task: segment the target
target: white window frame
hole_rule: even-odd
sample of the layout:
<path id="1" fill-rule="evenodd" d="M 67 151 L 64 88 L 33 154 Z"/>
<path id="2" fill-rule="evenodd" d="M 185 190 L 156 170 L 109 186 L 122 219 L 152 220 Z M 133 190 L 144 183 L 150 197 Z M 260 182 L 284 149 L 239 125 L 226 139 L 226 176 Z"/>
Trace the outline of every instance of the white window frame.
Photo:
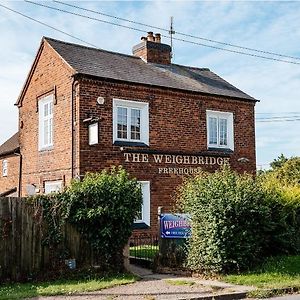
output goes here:
<path id="1" fill-rule="evenodd" d="M 149 226 L 150 226 L 150 203 L 151 199 L 150 192 L 150 181 L 139 181 L 139 182 L 141 185 L 143 199 L 142 208 L 142 219 L 137 219 L 133 222 L 136 223 L 143 223 Z"/>
<path id="2" fill-rule="evenodd" d="M 233 113 L 231 112 L 223 112 L 219 111 L 207 110 L 206 113 L 207 136 L 207 144 L 208 148 L 212 148 L 229 149 L 233 151 L 234 149 L 234 130 L 233 117 Z M 217 144 L 210 144 L 209 141 L 209 117 L 213 117 L 218 119 L 217 126 Z M 220 139 L 219 120 L 220 118 L 228 120 L 227 121 L 227 145 L 220 145 Z"/>
<path id="3" fill-rule="evenodd" d="M 99 143 L 99 129 L 98 122 L 94 123 L 89 124 L 88 129 L 89 141 L 89 145 L 94 145 Z"/>
<path id="4" fill-rule="evenodd" d="M 149 104 L 146 102 L 142 102 L 120 99 L 113 99 L 113 142 L 119 141 L 136 142 L 145 143 L 143 144 L 149 145 Z M 127 139 L 117 137 L 117 111 L 118 107 L 127 108 L 129 112 L 133 109 L 139 109 L 141 113 L 140 118 L 140 140 L 132 139 L 131 140 L 130 121 L 130 117 L 132 113 L 127 113 Z"/>
<path id="5" fill-rule="evenodd" d="M 53 137 L 54 129 L 54 97 L 52 94 L 43 98 L 38 101 L 39 119 L 39 151 L 44 150 L 46 150 L 53 147 L 54 142 L 53 144 L 54 135 Z M 45 143 L 45 121 L 51 121 L 51 128 L 49 129 L 48 136 L 48 143 Z M 49 114 L 46 118 L 44 115 L 45 106 L 50 104 L 51 105 L 52 103 L 52 114 Z"/>
<path id="6" fill-rule="evenodd" d="M 6 159 L 2 161 L 2 175 L 3 177 L 7 177 L 8 175 L 8 159 L 7 161 Z"/>
<path id="7" fill-rule="evenodd" d="M 63 184 L 62 180 L 57 180 L 55 181 L 45 181 L 44 184 L 44 192 L 45 194 L 49 194 L 53 192 L 58 192 L 62 190 Z"/>

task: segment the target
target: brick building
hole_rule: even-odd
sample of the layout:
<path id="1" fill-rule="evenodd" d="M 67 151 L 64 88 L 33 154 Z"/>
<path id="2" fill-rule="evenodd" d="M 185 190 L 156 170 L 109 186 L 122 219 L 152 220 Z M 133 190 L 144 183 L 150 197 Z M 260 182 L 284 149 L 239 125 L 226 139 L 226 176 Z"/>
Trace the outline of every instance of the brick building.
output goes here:
<path id="1" fill-rule="evenodd" d="M 208 69 L 171 64 L 171 47 L 161 43 L 159 34 L 148 33 L 139 44 L 133 47 L 133 56 L 91 48 L 47 38 L 43 38 L 35 60 L 16 104 L 19 109 L 19 127 L 17 151 L 10 153 L 7 178 L 0 177 L 0 192 L 5 192 L 16 187 L 21 196 L 54 191 L 68 184 L 72 178 L 79 178 L 89 171 L 98 171 L 113 165 L 122 165 L 142 183 L 144 202 L 141 214 L 136 224 L 139 228 L 146 228 L 156 223 L 157 206 L 162 206 L 166 209 L 172 208 L 174 192 L 184 176 L 197 173 L 200 168 L 211 171 L 228 162 L 238 172 L 256 172 L 254 107 L 256 100 L 233 86 Z M 10 176 L 10 163 L 15 171 L 11 172 L 10 184 L 4 181 Z M 21 173 L 17 172 L 19 162 Z"/>
<path id="2" fill-rule="evenodd" d="M 0 197 L 7 196 L 17 196 L 18 194 L 17 192 L 20 188 L 20 174 L 21 158 L 19 144 L 19 136 L 17 132 L 15 135 L 14 135 L 2 145 L 0 147 L 0 164 L 1 168 L 0 187 Z"/>

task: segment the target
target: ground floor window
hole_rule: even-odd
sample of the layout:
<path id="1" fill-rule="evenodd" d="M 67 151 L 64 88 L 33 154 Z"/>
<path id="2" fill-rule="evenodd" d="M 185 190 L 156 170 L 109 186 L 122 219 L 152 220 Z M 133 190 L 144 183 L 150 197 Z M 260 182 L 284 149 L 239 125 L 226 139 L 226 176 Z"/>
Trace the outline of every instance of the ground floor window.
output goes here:
<path id="1" fill-rule="evenodd" d="M 44 189 L 45 194 L 48 194 L 54 192 L 58 192 L 62 190 L 62 181 L 45 181 L 44 186 L 45 191 Z"/>
<path id="2" fill-rule="evenodd" d="M 143 203 L 139 212 L 136 218 L 135 223 L 143 223 L 147 225 L 148 226 L 150 226 L 150 182 L 148 181 L 140 181 L 141 186 L 142 190 L 143 199 Z"/>

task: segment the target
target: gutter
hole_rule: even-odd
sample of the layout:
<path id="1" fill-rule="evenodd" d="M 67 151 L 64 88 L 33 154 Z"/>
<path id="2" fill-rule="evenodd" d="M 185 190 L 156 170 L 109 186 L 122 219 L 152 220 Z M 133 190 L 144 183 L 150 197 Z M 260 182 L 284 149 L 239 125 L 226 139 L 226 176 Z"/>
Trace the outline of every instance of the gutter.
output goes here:
<path id="1" fill-rule="evenodd" d="M 0 158 L 5 157 L 11 155 L 18 155 L 16 154 L 20 153 L 20 148 L 18 147 L 19 148 L 15 148 L 15 149 L 4 152 L 3 151 L 0 155 Z"/>

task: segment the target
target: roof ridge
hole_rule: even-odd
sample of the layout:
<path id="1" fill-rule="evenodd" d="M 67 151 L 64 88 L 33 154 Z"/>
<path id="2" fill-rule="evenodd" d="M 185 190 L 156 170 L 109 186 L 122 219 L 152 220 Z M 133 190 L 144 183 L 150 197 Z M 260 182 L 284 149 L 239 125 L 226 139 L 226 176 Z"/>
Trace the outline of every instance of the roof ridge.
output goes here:
<path id="1" fill-rule="evenodd" d="M 111 51 L 100 48 L 90 47 L 92 46 L 87 46 L 79 44 L 68 42 L 44 36 L 43 35 L 43 39 L 52 41 L 68 45 L 70 45 L 74 46 L 88 49 L 92 50 L 101 51 L 99 52 L 104 52 L 112 54 L 124 56 L 136 59 L 140 59 L 141 58 L 133 55 L 131 55 L 118 52 Z"/>

